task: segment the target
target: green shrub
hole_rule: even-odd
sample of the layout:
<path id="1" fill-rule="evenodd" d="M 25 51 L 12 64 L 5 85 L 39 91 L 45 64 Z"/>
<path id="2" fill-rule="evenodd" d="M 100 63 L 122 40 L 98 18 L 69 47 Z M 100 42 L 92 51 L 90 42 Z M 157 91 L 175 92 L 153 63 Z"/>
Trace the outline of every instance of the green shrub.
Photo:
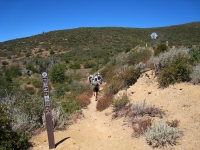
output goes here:
<path id="1" fill-rule="evenodd" d="M 9 64 L 7 61 L 2 61 L 2 65 L 5 66 Z"/>
<path id="2" fill-rule="evenodd" d="M 6 81 L 10 81 L 11 83 L 12 79 L 12 78 L 17 77 L 22 75 L 20 66 L 18 65 L 14 65 L 16 66 L 12 66 L 10 67 L 5 69 L 5 72 L 4 77 Z"/>
<path id="3" fill-rule="evenodd" d="M 124 87 L 124 84 L 122 79 L 121 76 L 114 76 L 109 82 L 108 87 L 108 91 L 113 94 L 115 94 Z"/>
<path id="4" fill-rule="evenodd" d="M 29 70 L 30 70 L 34 73 L 38 73 L 37 69 L 34 67 L 33 63 L 29 63 L 26 65 L 26 69 Z"/>
<path id="5" fill-rule="evenodd" d="M 191 63 L 195 64 L 200 63 L 200 47 L 198 47 L 198 48 L 190 50 L 189 53 Z"/>
<path id="6" fill-rule="evenodd" d="M 126 105 L 129 101 L 129 100 L 126 94 L 122 94 L 124 95 L 120 98 L 113 100 L 112 105 L 114 111 L 118 111 L 122 108 L 126 106 Z"/>
<path id="7" fill-rule="evenodd" d="M 67 56 L 63 56 L 62 58 L 63 62 L 64 60 L 67 65 L 69 62 L 70 62 L 68 57 Z"/>
<path id="8" fill-rule="evenodd" d="M 163 124 L 159 119 L 158 123 L 153 125 L 153 127 L 148 127 L 146 132 L 145 133 L 146 138 L 147 142 L 147 143 L 153 147 L 163 147 L 167 145 L 167 144 L 174 145 L 176 144 L 177 140 L 177 139 L 181 137 L 181 133 L 182 133 L 180 129 L 168 126 L 169 125 Z"/>
<path id="9" fill-rule="evenodd" d="M 167 67 L 169 63 L 170 63 L 179 56 L 183 56 L 187 57 L 188 53 L 186 50 L 181 49 L 173 50 L 173 49 L 169 51 L 166 51 L 162 53 L 157 57 L 153 58 L 148 61 L 149 66 L 153 65 L 156 73 L 160 73 L 163 68 Z"/>
<path id="10" fill-rule="evenodd" d="M 69 66 L 69 68 L 74 69 L 80 69 L 81 67 L 80 63 L 78 62 L 73 62 L 75 63 L 70 63 Z"/>
<path id="11" fill-rule="evenodd" d="M 73 113 L 77 110 L 81 109 L 80 102 L 81 101 L 77 100 L 75 95 L 73 94 L 67 94 L 63 100 L 61 102 L 62 107 L 65 113 L 69 115 Z"/>
<path id="12" fill-rule="evenodd" d="M 136 83 L 138 78 L 139 78 L 140 74 L 138 70 L 137 70 L 133 67 L 131 67 L 129 68 L 122 73 L 122 78 L 124 81 L 124 86 L 127 87 Z"/>
<path id="13" fill-rule="evenodd" d="M 11 124 L 13 121 L 10 116 L 6 113 L 7 111 L 6 105 L 0 104 L 0 138 L 0 149 L 3 150 L 13 149 L 18 150 L 24 150 L 28 149 L 31 145 L 31 143 L 29 143 L 30 137 L 31 137 L 30 134 L 23 132 L 19 130 L 13 130 Z"/>
<path id="14" fill-rule="evenodd" d="M 190 77 L 189 76 L 191 72 L 191 69 L 188 63 L 188 58 L 183 56 L 178 56 L 177 58 L 170 63 L 167 67 L 163 69 L 161 74 L 158 78 L 158 81 L 161 86 L 166 87 L 170 85 L 171 84 L 173 84 L 186 81 L 190 81 Z"/>
<path id="15" fill-rule="evenodd" d="M 60 64 L 56 64 L 58 65 L 53 66 L 50 71 L 49 74 L 50 81 L 53 83 L 57 83 L 62 82 L 65 80 L 65 69 L 64 65 Z"/>
<path id="16" fill-rule="evenodd" d="M 51 48 L 50 53 L 51 55 L 55 54 L 55 53 Z"/>
<path id="17" fill-rule="evenodd" d="M 91 85 L 78 82 L 79 81 L 73 81 L 69 86 L 70 91 L 74 94 L 77 95 L 79 95 L 90 90 L 91 90 Z"/>
<path id="18" fill-rule="evenodd" d="M 144 49 L 140 50 L 136 51 L 136 50 L 132 52 L 130 52 L 128 56 L 127 61 L 129 65 L 134 65 L 139 63 L 140 62 L 146 62 L 151 56 L 151 51 L 149 50 Z"/>
<path id="19" fill-rule="evenodd" d="M 162 44 L 158 45 L 158 46 L 155 50 L 154 52 L 154 56 L 158 56 L 159 54 L 165 52 L 163 51 L 167 51 L 168 47 L 167 48 L 166 44 Z"/>
<path id="20" fill-rule="evenodd" d="M 57 85 L 59 86 L 55 87 L 53 94 L 54 97 L 55 95 L 55 98 L 64 97 L 65 93 L 65 91 L 66 91 L 64 86 L 62 85 Z"/>

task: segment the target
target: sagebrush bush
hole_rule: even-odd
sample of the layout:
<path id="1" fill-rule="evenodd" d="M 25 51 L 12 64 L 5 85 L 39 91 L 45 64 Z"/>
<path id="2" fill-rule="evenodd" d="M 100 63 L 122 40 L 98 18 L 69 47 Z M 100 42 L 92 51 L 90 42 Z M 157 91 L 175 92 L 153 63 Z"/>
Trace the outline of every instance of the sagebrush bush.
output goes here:
<path id="1" fill-rule="evenodd" d="M 114 100 L 113 101 L 112 103 L 113 111 L 118 111 L 122 108 L 126 106 L 126 105 L 129 101 L 129 100 L 126 94 L 123 94 L 122 97 Z"/>
<path id="2" fill-rule="evenodd" d="M 170 63 L 177 57 L 181 55 L 182 56 L 187 56 L 188 52 L 186 50 L 180 49 L 175 50 L 171 49 L 170 51 L 162 53 L 157 57 L 152 58 L 148 60 L 147 64 L 149 64 L 146 66 L 152 66 L 152 64 L 153 64 L 155 71 L 155 73 L 160 73 L 162 69 L 166 67 Z"/>
<path id="3" fill-rule="evenodd" d="M 7 107 L 9 111 L 8 110 L 9 113 L 16 122 L 15 124 L 14 122 L 12 128 L 17 130 L 18 129 L 22 131 L 32 131 L 35 129 L 39 128 L 42 124 L 42 116 L 44 108 L 43 100 L 42 98 L 37 96 L 38 95 L 28 95 L 25 91 L 21 89 L 16 87 L 12 87 L 11 89 L 2 88 L 5 90 L 1 91 L 3 97 L 0 99 L 0 103 L 5 104 Z"/>
<path id="4" fill-rule="evenodd" d="M 128 70 L 128 64 L 124 64 L 126 65 L 119 66 L 114 72 L 116 74 L 117 74 L 124 72 L 127 68 Z"/>
<path id="5" fill-rule="evenodd" d="M 62 107 L 58 106 L 57 107 L 53 107 L 51 110 L 52 116 L 53 128 L 56 130 L 62 130 L 66 128 L 67 122 L 68 117 L 66 116 Z M 46 128 L 46 121 L 45 114 L 43 114 L 43 118 L 42 118 L 43 120 L 43 124 Z"/>
<path id="6" fill-rule="evenodd" d="M 171 84 L 173 84 L 181 82 L 190 81 L 190 77 L 191 69 L 188 62 L 188 58 L 183 56 L 179 56 L 171 62 L 168 66 L 163 69 L 161 74 L 159 75 L 158 80 L 159 84 L 163 87 L 166 87 L 170 85 Z"/>
<path id="7" fill-rule="evenodd" d="M 129 117 L 134 117 L 148 115 L 152 117 L 157 117 L 155 116 L 162 118 L 163 116 L 164 115 L 165 115 L 164 111 L 159 108 L 158 108 L 154 106 L 146 106 L 146 100 L 142 101 L 144 102 L 139 103 L 131 104 L 131 110 L 129 114 L 128 113 Z"/>
<path id="8" fill-rule="evenodd" d="M 30 141 L 29 143 L 30 137 L 31 137 L 29 133 L 18 130 L 14 130 L 12 127 L 12 122 L 16 121 L 12 119 L 12 116 L 7 113 L 8 111 L 7 106 L 3 104 L 0 104 L 0 139 L 0 149 L 3 150 L 9 150 L 13 149 L 18 150 L 24 150 L 28 149 L 31 145 Z"/>
<path id="9" fill-rule="evenodd" d="M 167 146 L 167 144 L 171 145 L 175 145 L 177 141 L 177 139 L 181 137 L 181 130 L 177 128 L 171 127 L 163 123 L 159 119 L 158 123 L 153 123 L 155 124 L 151 127 L 148 127 L 145 133 L 144 133 L 146 137 L 147 143 L 153 147 L 162 147 Z"/>
<path id="10" fill-rule="evenodd" d="M 192 71 L 190 75 L 189 75 L 191 79 L 191 82 L 194 84 L 199 84 L 200 82 L 200 64 L 196 64 L 198 65 L 194 66 Z"/>

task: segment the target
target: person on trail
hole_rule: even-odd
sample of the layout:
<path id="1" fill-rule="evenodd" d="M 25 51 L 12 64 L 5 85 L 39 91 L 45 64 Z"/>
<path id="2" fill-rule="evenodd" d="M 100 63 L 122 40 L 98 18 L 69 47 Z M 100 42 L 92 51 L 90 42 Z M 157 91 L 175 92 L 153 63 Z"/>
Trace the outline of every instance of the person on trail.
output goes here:
<path id="1" fill-rule="evenodd" d="M 90 75 L 88 79 L 90 84 L 92 83 L 93 79 L 93 75 Z"/>
<path id="2" fill-rule="evenodd" d="M 102 84 L 102 77 L 98 71 L 97 78 L 100 84 Z"/>
<path id="3" fill-rule="evenodd" d="M 93 94 L 95 97 L 96 102 L 98 99 L 98 94 L 100 87 L 100 83 L 99 83 L 97 78 L 94 78 L 94 82 L 92 82 L 93 88 Z"/>

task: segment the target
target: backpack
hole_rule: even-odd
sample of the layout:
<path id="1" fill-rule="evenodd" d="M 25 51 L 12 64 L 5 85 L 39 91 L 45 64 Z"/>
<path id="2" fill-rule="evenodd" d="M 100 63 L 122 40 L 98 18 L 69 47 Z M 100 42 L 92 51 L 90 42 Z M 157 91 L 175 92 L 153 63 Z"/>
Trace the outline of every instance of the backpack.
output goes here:
<path id="1" fill-rule="evenodd" d="M 94 88 L 98 88 L 98 82 L 94 82 Z"/>
<path id="2" fill-rule="evenodd" d="M 101 76 L 99 74 L 98 76 L 98 80 L 101 80 Z"/>

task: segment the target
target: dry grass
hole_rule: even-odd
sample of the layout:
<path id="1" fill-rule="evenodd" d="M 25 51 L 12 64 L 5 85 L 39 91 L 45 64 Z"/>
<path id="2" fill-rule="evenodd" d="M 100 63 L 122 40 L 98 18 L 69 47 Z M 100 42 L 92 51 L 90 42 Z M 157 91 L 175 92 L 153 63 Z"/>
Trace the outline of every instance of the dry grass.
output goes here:
<path id="1" fill-rule="evenodd" d="M 136 117 L 138 118 L 133 118 L 132 123 L 132 127 L 134 131 L 134 134 L 133 132 L 132 137 L 136 137 L 137 138 L 144 134 L 146 132 L 147 128 L 151 126 L 152 125 L 153 119 L 148 117 L 147 118 L 143 117 Z"/>
<path id="2" fill-rule="evenodd" d="M 107 108 L 109 107 L 112 102 L 113 96 L 113 94 L 107 93 L 105 94 L 101 97 L 100 97 L 96 106 L 96 108 L 98 111 L 102 111 Z"/>
<path id="3" fill-rule="evenodd" d="M 88 91 L 83 93 L 77 97 L 80 101 L 80 104 L 82 108 L 86 107 L 91 103 L 90 99 L 92 95 L 92 91 Z"/>
<path id="4" fill-rule="evenodd" d="M 176 119 L 171 121 L 166 121 L 166 124 L 171 127 L 178 127 L 178 125 L 180 121 Z"/>

